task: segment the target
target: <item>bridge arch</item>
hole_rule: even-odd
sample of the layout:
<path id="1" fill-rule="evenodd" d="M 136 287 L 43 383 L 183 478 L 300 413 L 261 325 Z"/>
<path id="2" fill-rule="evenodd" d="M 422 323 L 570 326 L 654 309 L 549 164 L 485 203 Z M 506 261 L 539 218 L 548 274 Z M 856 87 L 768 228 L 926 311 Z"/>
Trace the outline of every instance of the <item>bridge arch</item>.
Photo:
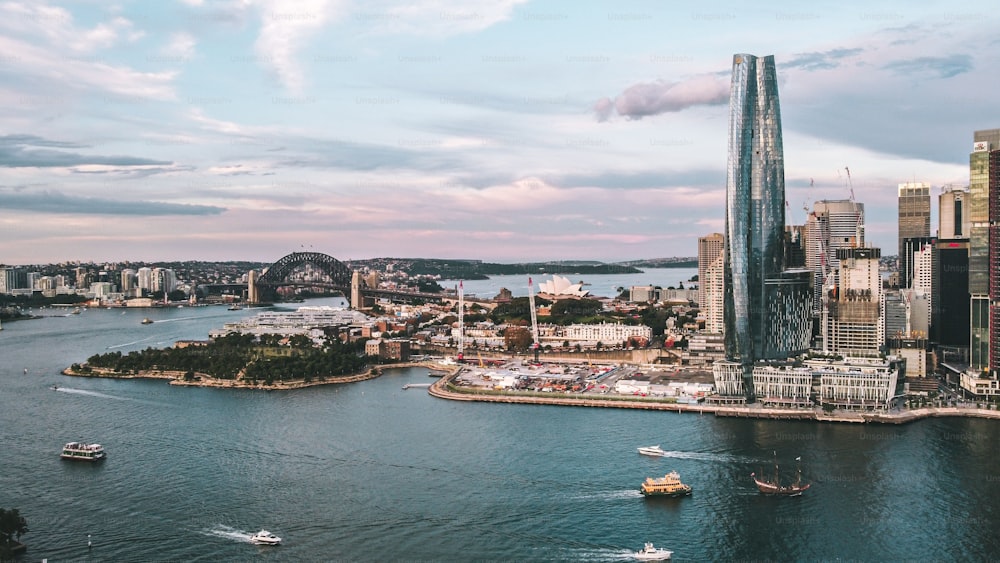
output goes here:
<path id="1" fill-rule="evenodd" d="M 261 285 L 274 286 L 286 284 L 288 276 L 300 265 L 311 264 L 317 267 L 330 277 L 330 284 L 344 288 L 349 288 L 351 283 L 352 271 L 345 265 L 333 257 L 326 254 L 315 252 L 297 252 L 285 256 L 273 264 L 258 278 L 257 283 Z"/>

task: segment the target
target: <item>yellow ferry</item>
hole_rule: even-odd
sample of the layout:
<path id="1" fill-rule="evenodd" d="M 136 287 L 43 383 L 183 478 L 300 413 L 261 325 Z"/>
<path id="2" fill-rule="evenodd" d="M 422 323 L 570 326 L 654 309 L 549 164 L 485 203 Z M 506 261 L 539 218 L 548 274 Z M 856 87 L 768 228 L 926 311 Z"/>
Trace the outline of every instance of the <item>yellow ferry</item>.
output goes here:
<path id="1" fill-rule="evenodd" d="M 647 497 L 652 496 L 663 496 L 676 497 L 689 495 L 693 492 L 691 487 L 681 482 L 679 475 L 676 471 L 671 471 L 662 478 L 655 478 L 647 477 L 642 484 L 640 489 L 643 495 Z"/>

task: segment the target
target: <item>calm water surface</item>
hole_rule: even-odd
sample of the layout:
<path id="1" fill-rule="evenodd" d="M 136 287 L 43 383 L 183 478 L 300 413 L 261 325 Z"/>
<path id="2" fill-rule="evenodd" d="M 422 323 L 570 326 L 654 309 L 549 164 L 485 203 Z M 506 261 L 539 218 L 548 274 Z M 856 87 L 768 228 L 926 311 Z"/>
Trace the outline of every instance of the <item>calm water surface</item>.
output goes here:
<path id="1" fill-rule="evenodd" d="M 401 390 L 402 384 L 431 382 L 426 369 L 401 369 L 367 382 L 276 392 L 171 387 L 162 381 L 69 378 L 58 371 L 97 352 L 166 346 L 179 339 L 202 338 L 226 321 L 253 314 L 217 306 L 147 311 L 94 310 L 28 321 L 6 323 L 0 334 L 0 438 L 6 450 L 0 465 L 0 507 L 18 507 L 29 523 L 27 560 L 72 561 L 333 561 L 624 561 L 646 541 L 675 550 L 675 561 L 887 561 L 983 561 L 1000 552 L 999 423 L 988 420 L 929 420 L 899 427 L 732 420 L 696 415 L 623 410 L 465 403 L 434 399 L 422 389 Z M 813 489 L 800 498 L 763 498 L 753 487 L 748 473 L 768 466 L 775 450 L 789 471 L 798 455 Z M 638 494 L 640 481 L 673 469 L 695 489 L 691 498 L 650 501 Z M 110 458 L 97 465 L 61 461 L 57 453 L 71 439 L 104 443 Z M 285 538 L 282 547 L 258 547 L 246 540 L 262 527 Z M 657 444 L 670 452 L 667 458 L 640 457 L 635 447 Z M 146 315 L 157 322 L 140 325 Z"/>

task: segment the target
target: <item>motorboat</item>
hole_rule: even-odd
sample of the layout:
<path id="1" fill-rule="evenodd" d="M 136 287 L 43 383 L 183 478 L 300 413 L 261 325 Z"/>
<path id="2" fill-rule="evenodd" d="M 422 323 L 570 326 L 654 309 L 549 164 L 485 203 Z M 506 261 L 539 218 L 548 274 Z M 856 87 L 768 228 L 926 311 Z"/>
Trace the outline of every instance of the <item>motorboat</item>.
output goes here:
<path id="1" fill-rule="evenodd" d="M 64 445 L 60 458 L 67 459 L 89 461 L 97 461 L 105 458 L 106 456 L 103 446 L 99 444 L 91 444 L 76 442 L 71 442 Z"/>
<path id="2" fill-rule="evenodd" d="M 646 542 L 643 549 L 634 554 L 635 559 L 646 561 L 658 561 L 667 560 L 671 558 L 673 552 L 670 550 L 659 548 L 655 548 L 652 542 Z"/>
<path id="3" fill-rule="evenodd" d="M 656 446 L 639 447 L 637 451 L 641 454 L 649 456 L 662 457 L 666 455 L 666 452 L 658 445 L 654 445 Z"/>
<path id="4" fill-rule="evenodd" d="M 151 319 L 147 317 L 142 319 L 141 324 L 152 324 L 154 321 Z"/>
<path id="5" fill-rule="evenodd" d="M 251 543 L 259 545 L 279 545 L 281 542 L 281 538 L 266 530 L 262 530 L 254 535 L 249 539 Z"/>

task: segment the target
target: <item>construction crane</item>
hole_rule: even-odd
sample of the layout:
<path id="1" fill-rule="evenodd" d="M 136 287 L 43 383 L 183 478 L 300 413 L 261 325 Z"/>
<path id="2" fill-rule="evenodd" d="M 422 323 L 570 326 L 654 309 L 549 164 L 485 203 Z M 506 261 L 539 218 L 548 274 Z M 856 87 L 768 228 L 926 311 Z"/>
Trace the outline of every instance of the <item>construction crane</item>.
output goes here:
<path id="1" fill-rule="evenodd" d="M 458 362 L 462 362 L 464 354 L 464 290 L 462 281 L 460 280 L 458 291 L 458 339 L 457 354 L 456 358 Z"/>
<path id="2" fill-rule="evenodd" d="M 861 233 L 863 221 L 862 215 L 859 210 L 859 205 L 856 200 L 855 196 L 849 167 L 845 166 L 845 170 L 847 177 L 847 181 L 849 189 L 850 199 L 856 216 L 855 235 L 852 246 L 856 248 L 862 246 L 862 237 Z"/>
<path id="3" fill-rule="evenodd" d="M 528 292 L 530 315 L 532 326 L 533 343 L 532 348 L 534 351 L 534 361 L 537 365 L 539 362 L 539 342 L 537 320 L 537 314 L 535 306 L 532 277 L 528 277 Z"/>

